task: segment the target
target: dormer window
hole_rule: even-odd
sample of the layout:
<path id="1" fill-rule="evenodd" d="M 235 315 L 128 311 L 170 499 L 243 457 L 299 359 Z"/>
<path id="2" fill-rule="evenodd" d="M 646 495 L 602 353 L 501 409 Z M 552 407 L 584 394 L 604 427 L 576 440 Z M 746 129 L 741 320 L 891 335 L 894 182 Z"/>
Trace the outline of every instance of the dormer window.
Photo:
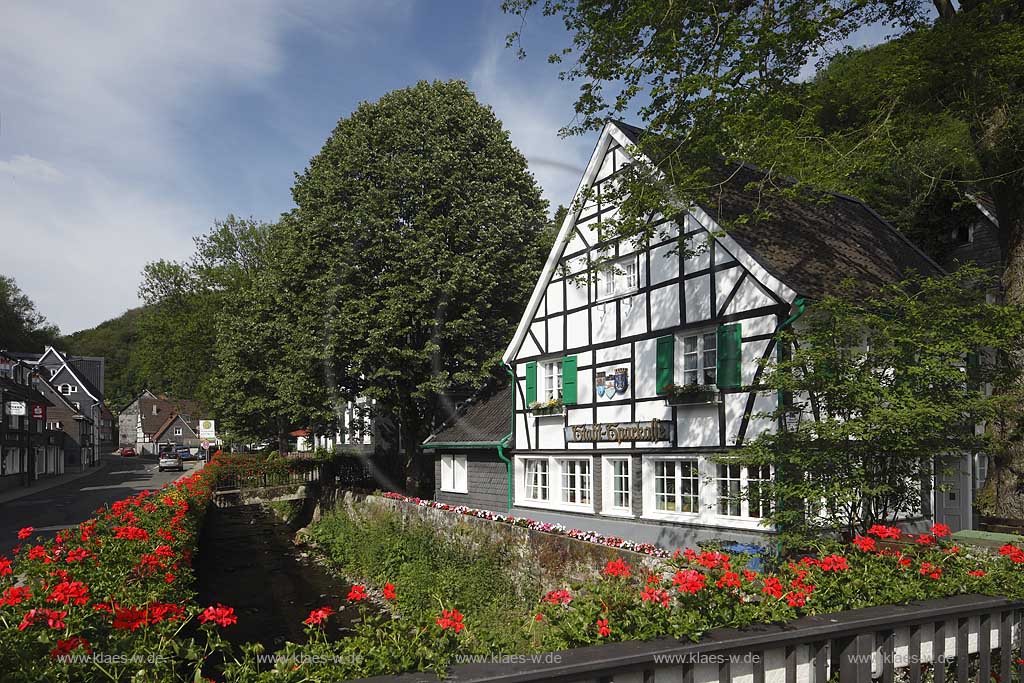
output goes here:
<path id="1" fill-rule="evenodd" d="M 607 299 L 635 292 L 639 285 L 639 270 L 636 254 L 612 261 L 601 267 L 598 276 L 598 299 Z"/>
<path id="2" fill-rule="evenodd" d="M 52 380 L 58 374 L 59 370 L 57 369 L 50 369 L 50 379 Z"/>

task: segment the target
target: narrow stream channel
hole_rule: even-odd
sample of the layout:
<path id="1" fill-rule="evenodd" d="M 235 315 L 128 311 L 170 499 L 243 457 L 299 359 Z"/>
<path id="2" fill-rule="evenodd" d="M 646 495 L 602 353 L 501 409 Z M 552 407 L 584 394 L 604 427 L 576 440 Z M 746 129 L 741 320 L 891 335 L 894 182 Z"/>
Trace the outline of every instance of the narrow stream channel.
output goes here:
<path id="1" fill-rule="evenodd" d="M 349 584 L 330 575 L 292 541 L 292 530 L 271 511 L 257 505 L 225 508 L 211 507 L 207 514 L 194 564 L 198 580 L 199 605 L 222 603 L 235 608 L 239 623 L 222 630 L 222 635 L 235 646 L 247 642 L 261 642 L 268 654 L 278 650 L 286 640 L 301 643 L 306 640 L 302 622 L 313 609 L 327 604 L 339 612 L 329 619 L 326 633 L 329 639 L 343 638 L 358 613 L 354 606 L 348 606 Z"/>

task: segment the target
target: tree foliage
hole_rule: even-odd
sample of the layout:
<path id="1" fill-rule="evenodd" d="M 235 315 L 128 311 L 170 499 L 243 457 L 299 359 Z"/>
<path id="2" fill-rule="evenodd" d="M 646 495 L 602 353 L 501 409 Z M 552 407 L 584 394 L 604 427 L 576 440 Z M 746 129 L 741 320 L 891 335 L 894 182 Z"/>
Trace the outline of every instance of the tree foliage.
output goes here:
<path id="1" fill-rule="evenodd" d="M 491 110 L 480 104 L 463 82 L 423 82 L 359 106 L 352 115 L 341 120 L 323 148 L 297 178 L 292 193 L 298 207 L 283 238 L 283 290 L 298 324 L 288 353 L 301 354 L 342 397 L 363 394 L 400 419 L 408 461 L 443 409 L 445 393 L 475 389 L 492 371 L 520 315 L 543 258 L 546 205 L 522 155 L 514 147 Z"/>
<path id="2" fill-rule="evenodd" d="M 55 343 L 59 335 L 58 327 L 47 322 L 45 316 L 36 310 L 34 303 L 18 286 L 15 280 L 11 277 L 0 275 L 0 350 L 41 352 L 46 345 Z"/>
<path id="3" fill-rule="evenodd" d="M 762 385 L 792 399 L 767 417 L 789 427 L 760 435 L 736 454 L 739 463 L 775 466 L 775 481 L 761 485 L 755 494 L 779 502 L 769 519 L 787 532 L 801 536 L 821 532 L 863 533 L 875 523 L 892 523 L 898 516 L 921 512 L 923 483 L 967 453 L 998 457 L 1020 434 L 1008 428 L 1022 397 L 1016 369 L 1007 362 L 1007 355 L 1024 333 L 1024 321 L 1015 307 L 986 302 L 983 271 L 965 268 L 942 278 L 906 280 L 867 298 L 829 296 L 813 303 L 795 326 L 779 337 L 790 351 L 767 365 Z"/>
<path id="4" fill-rule="evenodd" d="M 139 293 L 146 305 L 138 321 L 138 362 L 149 389 L 210 402 L 208 381 L 215 369 L 218 323 L 240 305 L 238 295 L 260 271 L 268 233 L 267 226 L 252 219 L 240 219 L 230 214 L 225 220 L 216 222 L 209 233 L 195 238 L 195 252 L 188 262 L 154 261 L 145 266 Z"/>

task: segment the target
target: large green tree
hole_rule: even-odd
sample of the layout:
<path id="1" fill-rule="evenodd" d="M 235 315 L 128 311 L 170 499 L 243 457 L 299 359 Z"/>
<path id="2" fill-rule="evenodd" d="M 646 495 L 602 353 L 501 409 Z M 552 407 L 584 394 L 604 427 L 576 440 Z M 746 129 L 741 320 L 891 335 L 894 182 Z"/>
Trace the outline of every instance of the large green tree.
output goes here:
<path id="1" fill-rule="evenodd" d="M 526 163 L 491 110 L 479 103 L 463 81 L 418 83 L 361 106 L 340 122 L 322 149 L 296 179 L 292 193 L 297 206 L 283 261 L 286 265 L 283 286 L 299 330 L 288 353 L 320 372 L 324 383 L 341 398 L 361 394 L 376 400 L 378 410 L 398 418 L 409 487 L 415 488 L 422 479 L 417 447 L 444 411 L 445 394 L 472 390 L 492 372 L 533 288 L 543 257 L 546 205 Z"/>
<path id="2" fill-rule="evenodd" d="M 146 305 L 138 321 L 139 342 L 137 349 L 138 363 L 152 390 L 165 391 L 177 396 L 209 401 L 209 380 L 215 368 L 218 322 L 238 309 L 240 294 L 261 271 L 270 229 L 262 223 L 229 215 L 225 220 L 216 222 L 210 232 L 195 238 L 195 253 L 186 262 L 156 261 L 145 266 L 139 292 Z"/>
<path id="3" fill-rule="evenodd" d="M 524 16 L 533 8 L 563 21 L 571 42 L 549 58 L 566 65 L 562 77 L 580 84 L 575 121 L 563 131 L 568 134 L 598 129 L 609 117 L 637 118 L 649 131 L 638 146 L 658 169 L 637 164 L 622 179 L 624 210 L 618 229 L 623 238 L 643 235 L 650 212 L 670 210 L 708 198 L 734 165 L 747 161 L 766 171 L 759 191 L 803 193 L 822 199 L 812 188 L 819 187 L 861 196 L 926 244 L 936 244 L 954 211 L 979 192 L 993 199 L 1002 261 L 1001 288 L 1009 304 L 1024 305 L 1024 25 L 1024 6 L 1013 0 L 934 0 L 932 4 L 910 0 L 780 0 L 710 3 L 687 0 L 505 0 L 505 11 Z M 1020 514 L 1024 505 L 1015 493 L 1024 479 L 1024 452 L 1019 445 L 999 457 L 990 471 L 996 512 Z M 889 27 L 889 42 L 867 51 L 834 50 L 865 26 Z M 1007 353 L 1008 361 L 1024 369 L 1024 348 Z M 1018 425 L 1008 423 L 1003 436 L 1011 442 Z M 521 46 L 522 36 L 513 32 L 508 44 Z M 822 67 L 813 79 L 802 78 L 815 66 Z M 775 181 L 780 176 L 794 177 L 797 183 Z"/>
<path id="4" fill-rule="evenodd" d="M 12 351 L 42 351 L 46 345 L 55 343 L 59 335 L 58 327 L 47 322 L 44 316 L 36 310 L 34 302 L 18 287 L 15 279 L 0 274 L 0 348 Z"/>

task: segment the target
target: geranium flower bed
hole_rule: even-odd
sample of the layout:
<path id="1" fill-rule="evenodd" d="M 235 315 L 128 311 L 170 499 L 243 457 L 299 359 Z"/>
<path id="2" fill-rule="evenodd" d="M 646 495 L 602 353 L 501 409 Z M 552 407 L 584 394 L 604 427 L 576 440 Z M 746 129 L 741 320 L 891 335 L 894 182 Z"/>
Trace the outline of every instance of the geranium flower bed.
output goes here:
<path id="1" fill-rule="evenodd" d="M 193 603 L 191 558 L 196 550 L 198 533 L 211 491 L 210 481 L 216 465 L 158 491 L 145 491 L 98 510 L 95 517 L 42 543 L 30 527 L 22 528 L 13 558 L 0 556 L 0 641 L 4 654 L 0 662 L 0 681 L 115 680 L 156 681 L 193 680 L 209 653 L 222 647 L 216 629 L 230 625 L 235 616 L 228 606 L 201 607 Z"/>

